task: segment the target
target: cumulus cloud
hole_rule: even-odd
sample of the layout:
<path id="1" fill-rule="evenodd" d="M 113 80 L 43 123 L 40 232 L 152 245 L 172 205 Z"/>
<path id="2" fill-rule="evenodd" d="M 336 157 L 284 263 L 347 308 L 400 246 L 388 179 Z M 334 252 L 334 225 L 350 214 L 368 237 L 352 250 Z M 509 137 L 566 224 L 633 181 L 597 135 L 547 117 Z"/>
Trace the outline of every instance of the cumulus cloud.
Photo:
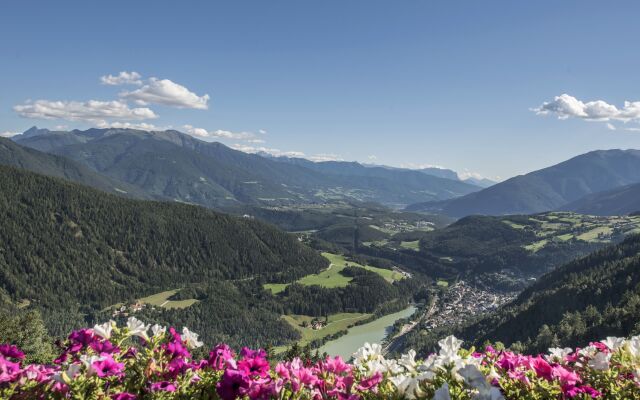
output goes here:
<path id="1" fill-rule="evenodd" d="M 60 101 L 38 100 L 36 101 L 14 106 L 14 110 L 21 116 L 28 118 L 51 119 L 61 119 L 71 121 L 96 122 L 108 119 L 131 120 L 141 120 L 157 118 L 157 115 L 150 109 L 145 107 L 137 108 L 130 108 L 127 103 L 119 100 L 107 101 L 90 100 L 85 102 L 73 101 Z"/>
<path id="2" fill-rule="evenodd" d="M 626 122 L 636 120 L 640 120 L 640 101 L 630 102 L 625 100 L 623 108 L 619 108 L 602 100 L 584 102 L 568 94 L 564 94 L 555 97 L 553 101 L 543 103 L 540 107 L 532 109 L 539 115 L 546 115 L 551 114 L 556 115 L 559 119 L 578 118 L 591 121 L 619 121 Z"/>
<path id="3" fill-rule="evenodd" d="M 0 133 L 0 137 L 7 138 L 8 138 L 21 134 L 21 132 L 5 131 L 1 132 Z"/>
<path id="4" fill-rule="evenodd" d="M 232 144 L 230 147 L 236 150 L 241 151 L 247 153 L 266 153 L 278 157 L 284 156 L 285 157 L 294 157 L 299 158 L 305 156 L 304 152 L 294 151 L 282 151 L 278 149 L 273 148 L 261 147 L 256 147 L 248 145 L 242 144 Z"/>
<path id="5" fill-rule="evenodd" d="M 310 160 L 316 162 L 337 161 L 343 161 L 342 157 L 341 159 L 337 154 L 332 154 L 320 153 L 322 154 L 317 154 L 307 157 Z"/>
<path id="6" fill-rule="evenodd" d="M 168 79 L 160 79 L 152 77 L 139 89 L 132 91 L 125 91 L 119 94 L 121 97 L 132 100 L 141 105 L 154 104 L 159 104 L 179 108 L 204 109 L 208 109 L 209 94 L 199 96 L 183 86 Z"/>
<path id="7" fill-rule="evenodd" d="M 198 128 L 191 125 L 183 125 L 183 129 L 186 133 L 200 138 L 207 139 L 213 139 L 217 138 L 239 140 L 250 141 L 254 141 L 254 143 L 264 143 L 259 139 L 255 139 L 255 135 L 251 132 L 234 132 L 226 130 L 216 130 L 210 131 L 203 128 Z"/>
<path id="8" fill-rule="evenodd" d="M 419 169 L 417 170 L 424 169 L 429 169 L 433 168 L 440 169 L 447 169 L 446 167 L 439 165 L 428 164 L 420 163 L 404 163 L 400 165 L 401 168 L 414 169 Z"/>
<path id="9" fill-rule="evenodd" d="M 263 134 L 267 134 L 267 131 L 263 129 L 259 129 L 258 132 L 259 133 L 265 135 Z"/>
<path id="10" fill-rule="evenodd" d="M 247 139 L 246 142 L 248 143 L 257 144 L 261 144 L 267 142 L 263 139 Z"/>
<path id="11" fill-rule="evenodd" d="M 166 130 L 171 129 L 171 126 L 166 126 L 162 127 L 147 123 L 143 122 L 139 123 L 121 122 L 118 121 L 114 122 L 100 121 L 95 122 L 95 127 L 102 128 L 128 129 L 133 129 L 149 131 L 162 131 Z"/>
<path id="12" fill-rule="evenodd" d="M 129 72 L 124 71 L 115 76 L 110 74 L 101 77 L 100 79 L 102 84 L 112 86 L 129 84 L 132 85 L 142 85 L 141 75 L 134 71 Z"/>

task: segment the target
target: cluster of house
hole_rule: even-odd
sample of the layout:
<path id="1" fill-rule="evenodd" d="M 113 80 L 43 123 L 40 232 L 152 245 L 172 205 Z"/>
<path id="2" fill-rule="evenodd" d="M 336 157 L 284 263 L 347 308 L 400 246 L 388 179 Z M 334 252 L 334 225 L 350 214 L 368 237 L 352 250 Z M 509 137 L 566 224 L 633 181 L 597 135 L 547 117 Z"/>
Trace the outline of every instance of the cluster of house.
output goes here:
<path id="1" fill-rule="evenodd" d="M 438 301 L 437 308 L 428 319 L 423 322 L 423 327 L 427 329 L 432 329 L 439 326 L 453 324 L 457 324 L 462 322 L 471 315 L 476 316 L 483 313 L 494 310 L 500 306 L 512 300 L 516 294 L 510 294 L 496 293 L 480 289 L 461 280 L 449 287 Z"/>
<path id="2" fill-rule="evenodd" d="M 121 316 L 126 317 L 132 314 L 142 310 L 148 305 L 147 304 L 137 301 L 128 305 L 123 305 L 113 311 L 112 316 L 115 317 Z M 155 309 L 154 306 L 150 308 Z"/>

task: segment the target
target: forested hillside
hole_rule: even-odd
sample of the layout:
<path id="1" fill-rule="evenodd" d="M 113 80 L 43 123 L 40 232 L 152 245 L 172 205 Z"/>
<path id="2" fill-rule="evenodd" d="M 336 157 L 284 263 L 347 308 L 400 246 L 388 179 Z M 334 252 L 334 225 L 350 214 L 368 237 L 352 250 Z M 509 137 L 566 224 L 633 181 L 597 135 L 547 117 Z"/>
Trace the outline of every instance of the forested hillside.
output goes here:
<path id="1" fill-rule="evenodd" d="M 130 200 L 59 180 L 8 167 L 0 167 L 0 292 L 14 304 L 42 310 L 46 324 L 55 335 L 65 332 L 72 326 L 90 321 L 93 315 L 108 306 L 165 290 L 176 289 L 195 284 L 205 287 L 206 299 L 186 309 L 177 319 L 187 318 L 185 312 L 202 316 L 199 327 L 208 329 L 209 338 L 233 333 L 242 324 L 245 343 L 267 338 L 272 341 L 283 341 L 296 335 L 289 326 L 278 319 L 281 310 L 268 300 L 262 301 L 260 296 L 268 296 L 257 281 L 281 282 L 289 281 L 320 270 L 328 265 L 327 261 L 311 249 L 300 244 L 295 237 L 252 219 L 233 217 L 188 205 Z M 261 325 L 246 317 L 250 311 L 260 314 Z M 215 317 L 224 313 L 226 319 Z"/>
<path id="2" fill-rule="evenodd" d="M 406 344 L 427 353 L 435 344 L 435 338 L 446 332 L 451 332 L 481 345 L 485 341 L 500 341 L 508 346 L 533 352 L 544 352 L 548 347 L 584 346 L 595 337 L 634 335 L 640 333 L 640 257 L 640 235 L 635 235 L 616 245 L 610 246 L 585 257 L 571 262 L 545 275 L 524 291 L 511 303 L 481 319 L 465 326 L 440 329 L 425 336 L 411 335 Z"/>
<path id="3" fill-rule="evenodd" d="M 0 165 L 4 165 L 16 167 L 42 174 L 65 179 L 102 190 L 111 193 L 125 195 L 138 198 L 149 198 L 151 197 L 139 189 L 124 182 L 113 179 L 102 175 L 81 164 L 64 157 L 48 154 L 26 147 L 18 145 L 9 139 L 0 137 Z"/>
<path id="4" fill-rule="evenodd" d="M 451 216 L 460 217 L 474 214 L 491 215 L 524 214 L 536 213 L 554 210 L 590 194 L 640 182 L 640 150 L 599 150 L 580 155 L 556 165 L 523 175 L 517 176 L 483 190 L 458 198 L 438 203 L 416 204 L 407 208 L 412 211 L 429 210 L 438 211 Z"/>

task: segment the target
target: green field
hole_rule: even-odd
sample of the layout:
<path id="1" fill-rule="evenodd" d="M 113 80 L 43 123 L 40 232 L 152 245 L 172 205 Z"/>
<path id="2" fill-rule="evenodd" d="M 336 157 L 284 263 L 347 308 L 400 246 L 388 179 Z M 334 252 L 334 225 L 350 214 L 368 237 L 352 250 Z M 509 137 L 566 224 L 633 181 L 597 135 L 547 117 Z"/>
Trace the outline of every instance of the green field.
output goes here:
<path id="1" fill-rule="evenodd" d="M 168 299 L 179 291 L 179 289 L 172 290 L 166 291 L 161 292 L 145 297 L 137 299 L 140 303 L 146 304 L 151 306 L 160 307 L 167 309 L 181 309 L 189 307 L 194 304 L 198 303 L 200 300 L 192 299 L 179 300 L 177 301 L 170 300 Z M 114 308 L 118 308 L 125 304 L 119 303 L 105 309 Z"/>
<path id="2" fill-rule="evenodd" d="M 591 230 L 582 234 L 576 237 L 577 239 L 590 242 L 599 241 L 598 236 L 600 234 L 606 235 L 610 235 L 613 231 L 612 227 L 607 226 L 603 226 Z"/>
<path id="3" fill-rule="evenodd" d="M 506 224 L 515 229 L 516 229 L 520 230 L 525 228 L 525 225 L 515 223 L 509 220 L 503 220 L 502 222 Z"/>
<path id="4" fill-rule="evenodd" d="M 340 273 L 345 267 L 349 266 L 362 268 L 378 274 L 391 283 L 396 280 L 403 279 L 403 274 L 390 270 L 366 265 L 364 266 L 355 262 L 348 261 L 341 255 L 325 252 L 321 254 L 330 261 L 330 266 L 320 273 L 308 275 L 298 280 L 298 283 L 309 286 L 316 285 L 328 288 L 345 287 L 353 278 L 347 277 Z M 283 291 L 289 284 L 265 284 L 264 288 L 270 290 L 274 295 Z"/>
<path id="5" fill-rule="evenodd" d="M 544 247 L 548 242 L 548 240 L 546 239 L 542 239 L 544 240 L 541 240 L 525 246 L 525 249 L 534 253 L 538 251 Z"/>
<path id="6" fill-rule="evenodd" d="M 285 315 L 283 317 L 289 324 L 300 332 L 302 337 L 298 343 L 303 346 L 312 341 L 319 339 L 346 329 L 358 322 L 371 317 L 371 314 L 353 313 L 337 313 L 329 316 L 327 325 L 321 329 L 317 330 L 302 327 L 301 325 L 303 321 L 311 322 L 312 317 L 300 315 Z"/>
<path id="7" fill-rule="evenodd" d="M 565 234 L 557 236 L 555 237 L 561 241 L 565 242 L 570 240 L 574 238 L 574 235 L 571 233 L 567 233 L 569 234 Z"/>
<path id="8" fill-rule="evenodd" d="M 400 244 L 401 247 L 405 249 L 408 249 L 418 251 L 420 250 L 419 244 L 419 240 L 414 240 L 416 241 L 402 241 Z"/>

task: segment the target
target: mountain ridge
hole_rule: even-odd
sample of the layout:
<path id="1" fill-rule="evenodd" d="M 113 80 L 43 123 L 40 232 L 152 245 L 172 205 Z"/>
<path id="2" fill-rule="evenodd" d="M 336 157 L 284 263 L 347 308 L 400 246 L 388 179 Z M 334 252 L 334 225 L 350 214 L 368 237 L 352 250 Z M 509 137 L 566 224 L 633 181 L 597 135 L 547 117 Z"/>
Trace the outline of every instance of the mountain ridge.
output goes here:
<path id="1" fill-rule="evenodd" d="M 489 215 L 528 214 L 555 210 L 586 195 L 634 183 L 640 182 L 640 150 L 597 150 L 580 155 L 555 165 L 512 178 L 477 192 L 454 199 L 410 205 L 406 210 L 415 211 L 438 211 L 453 217 L 461 217 L 474 214 Z"/>

